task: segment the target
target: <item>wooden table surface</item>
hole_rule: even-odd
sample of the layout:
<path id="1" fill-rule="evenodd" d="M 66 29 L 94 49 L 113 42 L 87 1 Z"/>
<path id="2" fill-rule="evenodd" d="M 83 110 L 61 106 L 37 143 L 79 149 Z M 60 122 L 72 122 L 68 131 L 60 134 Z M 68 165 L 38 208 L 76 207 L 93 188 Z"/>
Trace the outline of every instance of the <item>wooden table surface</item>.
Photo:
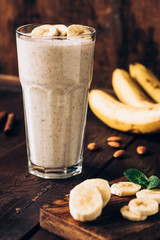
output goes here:
<path id="1" fill-rule="evenodd" d="M 3 132 L 3 126 L 0 126 L 0 239 L 7 240 L 21 239 L 40 240 L 44 239 L 49 240 L 60 240 L 61 238 L 46 231 L 39 226 L 39 213 L 41 206 L 64 197 L 75 185 L 88 178 L 95 177 L 100 177 L 108 180 L 112 180 L 122 176 L 124 171 L 128 168 L 133 167 L 143 171 L 149 176 L 154 173 L 160 176 L 160 134 L 140 135 L 135 135 L 128 133 L 124 133 L 111 129 L 105 125 L 99 120 L 88 109 L 88 115 L 85 138 L 83 171 L 80 175 L 64 180 L 47 180 L 36 177 L 28 173 L 24 126 L 22 98 L 21 88 L 19 83 L 17 83 L 17 79 L 10 76 L 0 76 L 0 111 L 14 112 L 17 119 L 12 136 L 6 136 Z M 125 156 L 121 159 L 115 159 L 112 157 L 115 150 L 107 145 L 106 138 L 113 135 L 120 136 L 123 138 L 122 147 L 126 152 Z M 97 142 L 102 148 L 98 151 L 94 152 L 87 149 L 87 144 L 93 141 Z M 144 156 L 139 156 L 136 152 L 136 147 L 140 145 L 145 145 L 149 152 Z M 138 231 L 136 236 L 133 239 L 138 239 Z M 147 237 L 143 239 L 149 239 Z"/>

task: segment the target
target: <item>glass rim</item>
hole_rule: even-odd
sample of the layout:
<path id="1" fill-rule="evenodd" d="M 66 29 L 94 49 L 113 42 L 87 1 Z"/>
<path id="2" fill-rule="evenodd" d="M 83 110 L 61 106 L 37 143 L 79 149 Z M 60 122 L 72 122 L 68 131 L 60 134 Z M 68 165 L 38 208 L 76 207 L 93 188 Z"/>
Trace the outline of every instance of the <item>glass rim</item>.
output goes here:
<path id="1" fill-rule="evenodd" d="M 89 36 L 93 36 L 97 33 L 96 32 L 95 28 L 89 26 L 83 25 L 83 26 L 88 28 L 89 29 L 93 31 L 89 33 L 76 36 L 43 36 L 35 35 L 33 36 L 38 38 L 45 39 L 61 39 L 59 38 L 63 39 L 70 38 L 68 39 L 75 38 L 73 39 L 77 38 L 81 38 Z M 21 35 L 19 36 L 24 36 L 29 38 L 32 37 L 31 32 L 29 33 L 25 33 L 20 31 L 21 29 L 27 27 L 36 25 L 35 26 L 35 27 L 38 26 L 36 27 L 43 25 L 57 25 L 59 24 L 47 23 L 42 23 L 44 24 L 36 23 L 32 23 L 28 24 L 25 24 L 20 26 L 16 28 L 16 34 Z M 68 26 L 73 24 L 63 24 L 67 26 Z M 77 25 L 81 25 L 79 24 L 74 24 Z"/>

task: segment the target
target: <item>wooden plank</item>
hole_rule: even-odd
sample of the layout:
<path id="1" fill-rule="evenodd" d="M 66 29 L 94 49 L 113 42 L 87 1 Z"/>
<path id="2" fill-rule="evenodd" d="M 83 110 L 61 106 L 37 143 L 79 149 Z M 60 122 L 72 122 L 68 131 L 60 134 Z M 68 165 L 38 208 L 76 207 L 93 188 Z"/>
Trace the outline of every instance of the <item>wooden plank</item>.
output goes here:
<path id="1" fill-rule="evenodd" d="M 10 136 L 6 136 L 4 133 L 4 125 L 5 123 L 0 124 L 0 157 L 6 154 L 13 149 L 23 141 L 24 143 L 25 139 L 24 124 L 23 107 L 22 100 L 22 96 L 21 92 L 13 91 L 15 92 L 13 92 L 9 90 L 1 90 L 1 87 L 0 90 L 0 111 L 5 111 L 8 113 L 12 112 L 15 113 L 16 119 L 15 124 L 14 124 L 12 133 Z"/>
<path id="2" fill-rule="evenodd" d="M 116 174 L 116 168 L 117 168 L 119 172 L 123 173 L 125 171 L 129 168 L 136 168 L 144 172 L 147 176 L 156 175 L 160 177 L 160 154 L 159 150 L 160 142 L 160 133 L 156 133 L 158 134 L 142 135 L 138 136 L 138 138 L 133 141 L 131 145 L 129 145 L 123 158 L 115 159 L 113 165 L 108 167 L 108 169 L 105 169 L 104 173 L 107 177 L 108 174 L 113 172 L 113 168 L 114 169 Z M 147 150 L 146 154 L 142 155 L 139 155 L 136 150 L 137 146 L 141 146 L 146 146 Z"/>
<path id="3" fill-rule="evenodd" d="M 40 227 L 39 231 L 37 232 L 33 235 L 28 238 L 30 240 L 45 240 L 43 239 L 52 240 L 65 240 L 60 237 L 55 235 L 52 235 L 54 234 L 47 232 L 49 231 L 46 231 Z M 22 238 L 21 240 L 23 240 Z"/>
<path id="4" fill-rule="evenodd" d="M 150 217 L 146 221 L 138 222 L 132 222 L 125 219 L 121 216 L 120 212 L 120 208 L 128 203 L 133 197 L 125 197 L 121 198 L 117 196 L 112 195 L 110 200 L 108 204 L 103 210 L 102 215 L 94 221 L 84 223 L 76 221 L 72 218 L 69 212 L 69 197 L 64 197 L 64 198 L 43 206 L 40 211 L 40 223 L 41 227 L 68 240 L 82 240 L 86 239 L 88 240 L 123 239 L 128 239 L 132 240 L 141 239 L 147 239 L 145 240 L 155 239 L 155 237 L 160 237 L 160 230 L 157 229 L 160 227 L 160 213 Z M 117 182 L 126 179 L 122 178 L 111 182 Z M 154 232 L 154 237 L 152 236 Z"/>

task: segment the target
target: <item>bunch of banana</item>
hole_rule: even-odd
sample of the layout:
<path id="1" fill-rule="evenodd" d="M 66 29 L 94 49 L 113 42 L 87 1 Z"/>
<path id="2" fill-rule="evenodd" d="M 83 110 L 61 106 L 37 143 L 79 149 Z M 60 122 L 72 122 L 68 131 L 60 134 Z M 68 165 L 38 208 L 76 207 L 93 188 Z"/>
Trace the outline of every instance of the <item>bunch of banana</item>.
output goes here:
<path id="1" fill-rule="evenodd" d="M 141 64 L 137 63 L 129 66 L 129 70 L 131 77 L 135 79 L 152 99 L 153 99 L 157 102 L 160 103 L 160 82 L 152 72 L 144 66 Z"/>
<path id="2" fill-rule="evenodd" d="M 141 64 L 137 63 L 129 66 L 130 75 L 127 71 L 121 69 L 117 69 L 113 72 L 112 81 L 112 85 L 115 93 L 120 101 L 106 92 L 101 90 L 96 89 L 91 91 L 89 95 L 89 105 L 94 114 L 102 121 L 110 127 L 118 130 L 126 132 L 139 133 L 149 133 L 156 132 L 160 131 L 160 84 L 159 80 L 155 77 L 153 73 Z"/>
<path id="3" fill-rule="evenodd" d="M 112 83 L 113 89 L 116 95 L 120 101 L 128 105 L 136 107 L 152 107 L 154 102 L 149 98 L 144 91 L 134 79 L 132 78 L 131 77 L 128 72 L 122 69 L 115 69 L 112 75 Z"/>

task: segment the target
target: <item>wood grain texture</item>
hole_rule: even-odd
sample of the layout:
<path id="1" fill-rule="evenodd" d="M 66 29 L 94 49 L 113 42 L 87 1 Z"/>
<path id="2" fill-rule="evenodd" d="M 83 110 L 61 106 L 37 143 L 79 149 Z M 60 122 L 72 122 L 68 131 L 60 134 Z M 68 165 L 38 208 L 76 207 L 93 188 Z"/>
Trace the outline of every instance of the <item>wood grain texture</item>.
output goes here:
<path id="1" fill-rule="evenodd" d="M 0 30 L 0 54 L 1 58 L 0 65 L 0 73 L 17 75 L 18 73 L 16 50 L 15 31 L 16 27 L 25 24 L 34 22 L 47 23 L 77 23 L 89 25 L 97 29 L 97 37 L 95 53 L 94 75 L 93 80 L 92 87 L 111 87 L 111 79 L 112 71 L 117 67 L 128 68 L 128 64 L 132 62 L 139 61 L 143 63 L 152 69 L 159 78 L 160 72 L 160 20 L 159 16 L 160 8 L 160 2 L 156 0 L 152 1 L 148 0 L 119 0 L 121 1 L 113 0 L 75 0 L 77 1 L 69 0 L 27 0 L 1 0 L 0 9 L 0 21 L 1 25 Z"/>
<path id="2" fill-rule="evenodd" d="M 158 229 L 160 226 L 160 213 L 157 214 L 151 217 L 148 217 L 146 221 L 136 222 L 129 221 L 123 218 L 120 213 L 120 208 L 125 205 L 127 205 L 129 201 L 136 196 L 128 197 L 120 197 L 112 195 L 110 200 L 106 207 L 103 210 L 101 216 L 94 221 L 82 223 L 74 220 L 70 214 L 69 209 L 69 197 L 67 196 L 50 204 L 46 204 L 41 208 L 40 213 L 40 223 L 41 227 L 57 235 L 69 240 L 85 240 L 83 239 L 92 240 L 116 240 L 120 239 L 131 240 L 143 239 L 148 240 L 154 239 L 160 237 L 160 232 Z M 121 181 L 126 180 L 125 178 L 121 178 L 111 182 L 113 183 Z M 156 231 L 154 235 L 153 234 L 154 231 Z"/>

